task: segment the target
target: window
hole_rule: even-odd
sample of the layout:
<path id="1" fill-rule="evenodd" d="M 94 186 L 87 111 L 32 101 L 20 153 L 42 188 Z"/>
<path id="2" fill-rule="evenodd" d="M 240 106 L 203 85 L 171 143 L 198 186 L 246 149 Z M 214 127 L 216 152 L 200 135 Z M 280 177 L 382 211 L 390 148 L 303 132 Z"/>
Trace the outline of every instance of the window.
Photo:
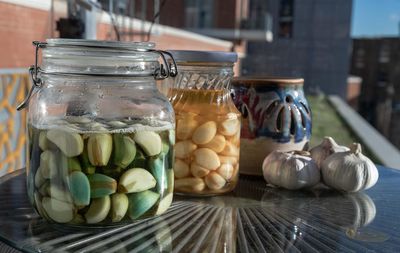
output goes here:
<path id="1" fill-rule="evenodd" d="M 281 0 L 280 3 L 279 16 L 278 20 L 279 24 L 278 31 L 278 36 L 281 38 L 291 38 L 293 33 L 293 25 L 294 5 L 294 0 Z"/>
<path id="2" fill-rule="evenodd" d="M 185 26 L 188 28 L 208 28 L 212 27 L 213 23 L 213 0 L 186 0 L 185 5 Z"/>
<path id="3" fill-rule="evenodd" d="M 364 49 L 361 48 L 357 50 L 355 56 L 355 67 L 359 69 L 365 68 L 364 67 L 364 59 L 365 53 Z"/>
<path id="4" fill-rule="evenodd" d="M 388 63 L 390 60 L 390 46 L 388 44 L 384 44 L 380 47 L 379 56 L 379 63 Z"/>

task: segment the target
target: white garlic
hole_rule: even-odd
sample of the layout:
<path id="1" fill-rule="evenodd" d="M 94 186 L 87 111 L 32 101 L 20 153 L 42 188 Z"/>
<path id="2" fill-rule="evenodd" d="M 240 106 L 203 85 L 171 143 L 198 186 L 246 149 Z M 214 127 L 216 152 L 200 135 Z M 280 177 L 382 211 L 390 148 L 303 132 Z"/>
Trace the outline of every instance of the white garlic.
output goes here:
<path id="1" fill-rule="evenodd" d="M 356 192 L 370 188 L 377 183 L 379 175 L 378 171 L 374 163 L 367 157 L 362 154 L 361 149 L 361 145 L 358 143 L 353 143 L 349 151 L 331 154 L 322 164 L 321 171 L 323 180 L 326 185 L 338 190 L 349 192 Z"/>
<path id="2" fill-rule="evenodd" d="M 317 184 L 320 180 L 320 172 L 316 164 L 309 155 L 309 152 L 303 151 L 294 151 L 290 152 L 274 151 L 266 157 L 263 163 L 263 171 L 264 177 L 267 182 L 276 186 L 279 186 L 287 189 L 294 190 L 307 187 L 311 187 Z"/>
<path id="3" fill-rule="evenodd" d="M 310 150 L 311 156 L 317 164 L 320 169 L 324 160 L 329 156 L 334 153 L 349 151 L 349 148 L 345 147 L 346 146 L 341 146 L 336 143 L 332 137 L 324 137 L 323 141 L 317 146 L 316 146 Z"/>

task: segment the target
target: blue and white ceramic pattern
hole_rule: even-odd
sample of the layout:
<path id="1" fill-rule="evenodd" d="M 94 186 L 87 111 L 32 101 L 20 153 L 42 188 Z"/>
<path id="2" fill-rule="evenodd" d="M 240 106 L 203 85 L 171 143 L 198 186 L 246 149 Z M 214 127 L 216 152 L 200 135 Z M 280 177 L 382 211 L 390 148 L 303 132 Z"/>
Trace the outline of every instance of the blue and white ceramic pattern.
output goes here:
<path id="1" fill-rule="evenodd" d="M 233 92 L 235 104 L 243 116 L 242 122 L 241 139 L 241 158 L 243 162 L 240 165 L 240 173 L 261 175 L 261 167 L 263 159 L 271 152 L 275 150 L 289 151 L 290 150 L 300 150 L 304 149 L 310 139 L 312 126 L 311 115 L 311 111 L 303 91 L 303 79 L 277 78 L 265 78 L 244 77 L 234 79 L 233 84 Z"/>

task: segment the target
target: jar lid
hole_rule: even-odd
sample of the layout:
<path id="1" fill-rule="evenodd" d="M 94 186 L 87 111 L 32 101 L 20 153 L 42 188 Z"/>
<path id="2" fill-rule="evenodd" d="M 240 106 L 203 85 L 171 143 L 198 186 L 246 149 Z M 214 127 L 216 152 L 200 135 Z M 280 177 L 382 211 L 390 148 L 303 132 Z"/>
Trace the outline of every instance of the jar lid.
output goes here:
<path id="1" fill-rule="evenodd" d="M 72 39 L 65 39 L 54 38 L 46 40 L 47 44 L 47 47 L 56 46 L 76 46 L 80 47 L 103 48 L 112 48 L 116 49 L 137 50 L 145 50 L 154 49 L 156 43 L 150 42 L 137 42 L 115 41 L 110 41 L 94 40 Z"/>
<path id="2" fill-rule="evenodd" d="M 230 63 L 234 63 L 237 61 L 238 57 L 237 53 L 233 52 L 213 51 L 204 51 L 184 50 L 170 50 L 167 52 L 171 53 L 174 58 L 176 62 L 180 63 L 185 62 L 211 62 Z"/>
<path id="3" fill-rule="evenodd" d="M 30 98 L 36 88 L 40 88 L 43 83 L 41 76 L 56 75 L 61 75 L 68 76 L 72 75 L 116 77 L 152 77 L 157 80 L 162 80 L 171 76 L 173 77 L 177 75 L 177 66 L 172 56 L 167 52 L 154 49 L 156 43 L 148 42 L 128 42 L 112 41 L 69 39 L 47 39 L 46 42 L 32 41 L 35 48 L 35 61 L 29 70 L 33 83 L 25 99 L 16 109 L 20 110 L 27 106 Z M 42 66 L 38 65 L 39 51 L 42 50 Z M 168 64 L 167 57 L 171 58 Z M 159 58 L 163 59 L 160 65 Z"/>
<path id="4" fill-rule="evenodd" d="M 118 76 L 153 76 L 156 70 L 160 68 L 158 60 L 161 55 L 154 48 L 156 43 L 146 42 L 130 42 L 110 41 L 92 40 L 70 39 L 48 39 L 42 45 L 42 61 L 41 72 L 47 74 L 64 74 L 87 75 Z"/>
<path id="5" fill-rule="evenodd" d="M 263 85 L 282 86 L 293 85 L 300 86 L 304 84 L 304 78 L 288 77 L 266 76 L 242 76 L 240 77 L 234 77 L 232 81 L 233 85 Z"/>

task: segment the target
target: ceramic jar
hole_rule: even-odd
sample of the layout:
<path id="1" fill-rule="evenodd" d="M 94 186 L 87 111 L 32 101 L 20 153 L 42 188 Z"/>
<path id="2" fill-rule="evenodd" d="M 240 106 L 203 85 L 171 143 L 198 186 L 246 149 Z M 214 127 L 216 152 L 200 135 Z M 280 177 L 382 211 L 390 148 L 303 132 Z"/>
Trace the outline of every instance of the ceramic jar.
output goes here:
<path id="1" fill-rule="evenodd" d="M 232 80 L 234 103 L 242 114 L 241 140 L 240 169 L 240 173 L 254 175 L 262 175 L 262 163 L 264 158 L 270 153 L 275 150 L 289 151 L 292 150 L 303 150 L 307 145 L 311 136 L 311 111 L 303 92 L 303 86 L 304 80 L 300 78 L 251 77 L 239 77 Z"/>

